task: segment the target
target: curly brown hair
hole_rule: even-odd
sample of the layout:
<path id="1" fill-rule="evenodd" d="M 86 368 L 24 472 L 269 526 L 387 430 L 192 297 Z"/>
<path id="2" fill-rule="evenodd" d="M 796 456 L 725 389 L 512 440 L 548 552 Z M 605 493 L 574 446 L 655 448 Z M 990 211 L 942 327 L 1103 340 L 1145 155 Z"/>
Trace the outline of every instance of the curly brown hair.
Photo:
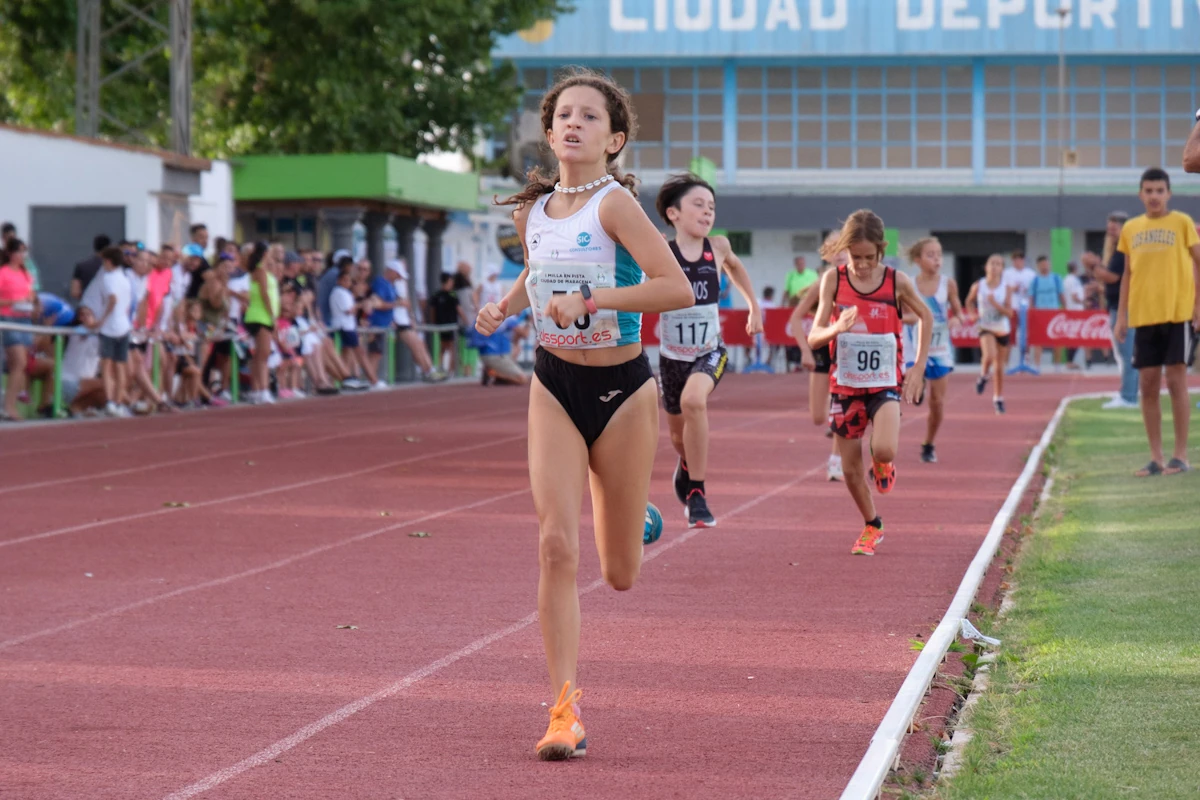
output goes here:
<path id="1" fill-rule="evenodd" d="M 583 68 L 573 68 L 550 88 L 541 101 L 541 123 L 543 132 L 553 128 L 554 115 L 560 95 L 567 89 L 578 86 L 586 86 L 597 90 L 605 97 L 611 133 L 625 133 L 625 143 L 620 150 L 607 156 L 608 171 L 621 184 L 636 196 L 635 179 L 631 173 L 622 173 L 615 163 L 621 152 L 635 137 L 637 130 L 636 116 L 629 94 L 613 80 L 602 72 Z M 516 205 L 520 208 L 536 200 L 542 195 L 551 192 L 559 178 L 558 168 L 545 177 L 539 167 L 534 167 L 527 176 L 527 183 L 523 190 L 503 200 L 493 199 L 496 205 Z"/>

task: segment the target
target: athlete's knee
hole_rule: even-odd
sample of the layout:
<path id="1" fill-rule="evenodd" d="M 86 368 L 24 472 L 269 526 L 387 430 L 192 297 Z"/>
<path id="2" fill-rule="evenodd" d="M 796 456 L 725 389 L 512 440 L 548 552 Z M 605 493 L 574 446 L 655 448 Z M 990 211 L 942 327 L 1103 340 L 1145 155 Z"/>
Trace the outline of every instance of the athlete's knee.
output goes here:
<path id="1" fill-rule="evenodd" d="M 701 391 L 689 392 L 685 391 L 681 398 L 680 404 L 682 413 L 685 418 L 698 416 L 706 413 L 707 405 L 707 396 Z"/>
<path id="2" fill-rule="evenodd" d="M 608 585 L 618 591 L 627 591 L 631 589 L 639 576 L 640 564 L 635 561 L 628 561 L 621 559 L 606 559 L 602 567 L 603 578 Z"/>
<path id="3" fill-rule="evenodd" d="M 896 456 L 896 447 L 890 444 L 874 444 L 872 448 L 872 456 L 875 461 L 882 463 L 890 463 L 894 461 Z"/>
<path id="4" fill-rule="evenodd" d="M 574 531 L 567 530 L 567 526 L 550 523 L 543 523 L 540 529 L 539 546 L 539 562 L 543 569 L 549 571 L 575 571 L 578 565 L 579 555 L 578 539 Z"/>

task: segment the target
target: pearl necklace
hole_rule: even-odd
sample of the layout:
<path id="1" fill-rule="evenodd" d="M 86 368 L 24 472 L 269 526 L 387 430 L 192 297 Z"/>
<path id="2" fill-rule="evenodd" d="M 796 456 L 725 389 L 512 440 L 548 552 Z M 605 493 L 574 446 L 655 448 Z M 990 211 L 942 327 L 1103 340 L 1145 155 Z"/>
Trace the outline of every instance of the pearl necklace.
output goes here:
<path id="1" fill-rule="evenodd" d="M 582 186 L 572 187 L 563 187 L 558 181 L 554 186 L 555 192 L 568 193 L 576 193 L 585 192 L 597 187 L 615 178 L 611 173 L 607 173 L 602 177 L 594 181 L 588 183 Z"/>

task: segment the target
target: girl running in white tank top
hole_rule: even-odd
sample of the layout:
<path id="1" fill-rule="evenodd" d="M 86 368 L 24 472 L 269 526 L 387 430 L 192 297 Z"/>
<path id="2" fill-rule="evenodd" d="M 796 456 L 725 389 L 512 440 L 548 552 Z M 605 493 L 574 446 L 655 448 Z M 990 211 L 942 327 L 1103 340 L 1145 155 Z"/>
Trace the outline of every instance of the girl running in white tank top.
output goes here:
<path id="1" fill-rule="evenodd" d="M 986 276 L 973 284 L 967 299 L 967 308 L 975 307 L 977 311 L 981 354 L 981 372 L 976 384 L 977 395 L 983 393 L 991 372 L 995 372 L 995 383 L 993 393 L 993 403 L 996 414 L 1005 413 L 1003 385 L 1010 343 L 1012 307 L 1014 285 L 1003 280 L 1004 256 L 992 255 L 986 265 Z"/>
<path id="2" fill-rule="evenodd" d="M 534 503 L 539 519 L 539 566 L 538 612 L 555 701 L 548 730 L 535 749 L 540 760 L 562 760 L 586 754 L 586 739 L 577 702 L 581 695 L 575 684 L 580 635 L 580 613 L 577 583 L 579 528 L 583 491 L 590 479 L 596 541 L 603 576 L 613 588 L 627 591 L 638 577 L 644 544 L 656 540 L 662 529 L 661 515 L 648 502 L 650 476 L 658 439 L 657 386 L 640 342 L 640 314 L 690 307 L 694 293 L 665 241 L 634 198 L 632 176 L 622 176 L 614 162 L 635 131 L 634 116 L 628 94 L 605 75 L 584 70 L 560 81 L 542 98 L 541 123 L 560 168 L 548 181 L 532 171 L 525 189 L 502 203 L 518 205 L 513 217 L 525 250 L 526 268 L 506 297 L 479 310 L 476 329 L 490 336 L 506 318 L 532 307 L 538 349 L 530 396 L 528 459 Z"/>

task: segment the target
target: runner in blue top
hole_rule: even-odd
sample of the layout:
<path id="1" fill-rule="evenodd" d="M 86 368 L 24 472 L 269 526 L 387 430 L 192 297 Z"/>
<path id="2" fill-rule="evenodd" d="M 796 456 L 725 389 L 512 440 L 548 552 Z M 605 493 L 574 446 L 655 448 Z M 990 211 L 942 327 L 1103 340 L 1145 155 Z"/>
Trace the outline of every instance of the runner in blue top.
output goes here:
<path id="1" fill-rule="evenodd" d="M 927 397 L 929 401 L 926 436 L 922 445 L 921 460 L 927 463 L 936 463 L 935 438 L 944 417 L 944 405 L 949 375 L 954 371 L 954 349 L 951 339 L 952 332 L 962 326 L 963 312 L 955 279 L 941 273 L 943 253 L 939 240 L 934 237 L 925 237 L 913 244 L 908 253 L 909 260 L 920 269 L 914 281 L 917 291 L 933 314 L 932 337 L 925 372 Z M 905 352 L 909 356 L 917 351 L 916 327 L 908 323 L 905 327 Z M 906 359 L 906 369 L 913 366 L 912 359 Z"/>

